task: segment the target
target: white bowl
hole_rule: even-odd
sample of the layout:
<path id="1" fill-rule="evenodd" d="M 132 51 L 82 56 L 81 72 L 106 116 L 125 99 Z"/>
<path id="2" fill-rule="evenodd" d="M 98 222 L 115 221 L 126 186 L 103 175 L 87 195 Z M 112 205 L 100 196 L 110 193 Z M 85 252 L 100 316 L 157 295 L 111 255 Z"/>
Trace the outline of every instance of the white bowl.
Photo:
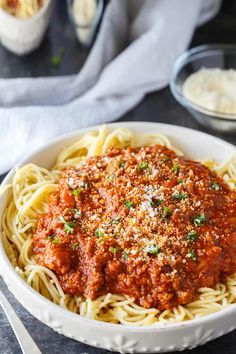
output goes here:
<path id="1" fill-rule="evenodd" d="M 84 318 L 61 307 L 52 303 L 34 290 L 16 273 L 7 256 L 0 239 L 0 271 L 7 286 L 21 304 L 35 317 L 58 332 L 68 337 L 90 345 L 124 353 L 140 353 L 167 352 L 192 348 L 232 331 L 236 328 L 236 304 L 232 306 L 213 314 L 201 318 L 179 323 L 164 325 L 157 327 L 134 327 L 115 324 L 110 324 Z M 110 124 L 107 128 L 125 127 L 137 133 L 156 132 L 166 134 L 177 147 L 184 152 L 186 156 L 196 159 L 203 159 L 209 157 L 219 161 L 227 160 L 236 150 L 234 146 L 210 135 L 189 129 L 165 124 L 132 122 L 134 123 L 122 123 Z M 78 139 L 84 133 L 95 128 L 93 127 L 88 129 L 84 129 L 59 138 L 32 153 L 17 165 L 20 166 L 32 162 L 48 168 L 54 164 L 57 155 L 62 148 Z M 0 219 L 7 202 L 7 195 L 0 197 Z M 15 169 L 13 168 L 3 181 L 3 186 L 11 182 Z"/>
<path id="2" fill-rule="evenodd" d="M 0 40 L 2 44 L 10 51 L 18 55 L 22 55 L 27 54 L 37 48 L 40 44 L 44 36 L 46 30 L 48 26 L 50 18 L 52 5 L 52 0 L 47 0 L 44 5 L 36 15 L 30 18 L 26 19 L 20 19 L 13 16 L 9 14 L 4 10 L 0 9 Z"/>

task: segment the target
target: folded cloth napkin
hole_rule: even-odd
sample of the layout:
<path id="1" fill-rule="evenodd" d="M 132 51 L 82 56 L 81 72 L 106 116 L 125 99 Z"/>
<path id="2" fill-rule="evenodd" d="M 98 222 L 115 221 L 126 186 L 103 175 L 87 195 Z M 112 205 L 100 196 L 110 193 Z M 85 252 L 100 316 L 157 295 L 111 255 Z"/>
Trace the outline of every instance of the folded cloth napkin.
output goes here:
<path id="1" fill-rule="evenodd" d="M 58 135 L 80 128 L 96 124 L 113 121 L 136 105 L 149 92 L 162 88 L 168 84 L 168 80 L 172 65 L 176 57 L 185 50 L 189 43 L 196 26 L 205 22 L 218 12 L 221 0 L 111 0 L 106 9 L 98 36 L 84 66 L 78 75 L 48 78 L 0 79 L 0 174 L 6 171 L 24 155 Z"/>

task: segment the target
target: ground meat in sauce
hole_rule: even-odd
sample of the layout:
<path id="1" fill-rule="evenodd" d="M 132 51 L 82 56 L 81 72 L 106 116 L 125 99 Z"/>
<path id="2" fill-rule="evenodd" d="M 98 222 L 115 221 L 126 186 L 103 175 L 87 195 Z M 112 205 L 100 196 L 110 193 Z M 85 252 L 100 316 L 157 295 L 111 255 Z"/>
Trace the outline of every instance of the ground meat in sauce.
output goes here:
<path id="1" fill-rule="evenodd" d="M 10 7 L 14 8 L 15 10 L 19 5 L 19 0 L 7 0 L 7 6 Z"/>
<path id="2" fill-rule="evenodd" d="M 106 155 L 89 158 L 76 168 L 68 168 L 62 175 L 56 192 L 50 197 L 48 213 L 39 217 L 36 233 L 33 238 L 34 244 L 33 250 L 39 264 L 46 266 L 55 272 L 65 293 L 82 296 L 93 299 L 105 293 L 125 294 L 135 298 L 135 302 L 146 308 L 153 307 L 164 310 L 179 304 L 186 304 L 197 298 L 197 292 L 200 287 L 213 287 L 220 280 L 236 271 L 236 193 L 227 186 L 220 177 L 201 164 L 178 156 L 166 147 L 156 145 L 150 147 L 115 149 L 110 150 Z"/>

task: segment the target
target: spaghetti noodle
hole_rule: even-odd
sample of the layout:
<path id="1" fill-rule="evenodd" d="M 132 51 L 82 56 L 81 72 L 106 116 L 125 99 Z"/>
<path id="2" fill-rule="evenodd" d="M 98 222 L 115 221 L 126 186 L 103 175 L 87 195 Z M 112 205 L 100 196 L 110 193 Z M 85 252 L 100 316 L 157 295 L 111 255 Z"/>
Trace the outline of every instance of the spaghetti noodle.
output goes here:
<path id="1" fill-rule="evenodd" d="M 0 0 L 0 8 L 1 8 L 8 13 L 20 19 L 26 19 L 35 16 L 40 10 L 44 5 L 47 0 Z"/>
<path id="2" fill-rule="evenodd" d="M 184 306 L 178 305 L 169 310 L 161 311 L 155 308 L 147 308 L 137 305 L 134 298 L 126 295 L 107 294 L 100 296 L 93 300 L 79 296 L 65 293 L 58 278 L 54 272 L 48 268 L 39 264 L 33 250 L 33 237 L 37 226 L 38 216 L 48 211 L 48 198 L 57 189 L 58 181 L 64 170 L 71 166 L 75 167 L 94 155 L 104 155 L 110 148 L 117 147 L 122 148 L 126 147 L 149 146 L 156 144 L 166 146 L 179 154 L 181 153 L 172 146 L 168 138 L 159 134 L 135 135 L 126 129 L 116 129 L 108 134 L 104 126 L 98 131 L 89 133 L 65 149 L 59 154 L 55 166 L 50 170 L 31 164 L 24 166 L 16 171 L 13 180 L 12 185 L 7 187 L 10 195 L 9 203 L 3 214 L 2 221 L 2 239 L 8 257 L 18 273 L 38 292 L 53 302 L 62 306 L 85 317 L 108 322 L 142 326 L 183 321 L 207 315 L 220 310 L 236 302 L 236 276 L 230 276 L 222 283 L 218 283 L 215 288 L 199 288 L 199 299 Z M 232 189 L 236 189 L 236 160 L 234 155 L 230 160 L 220 165 L 206 160 L 205 165 L 212 169 L 228 183 Z"/>

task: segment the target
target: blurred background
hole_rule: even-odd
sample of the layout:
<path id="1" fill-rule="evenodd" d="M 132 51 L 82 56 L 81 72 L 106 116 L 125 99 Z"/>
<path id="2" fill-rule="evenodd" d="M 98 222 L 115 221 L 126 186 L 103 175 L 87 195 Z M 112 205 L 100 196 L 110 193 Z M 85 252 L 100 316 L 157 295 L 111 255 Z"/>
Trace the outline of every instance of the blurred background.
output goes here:
<path id="1" fill-rule="evenodd" d="M 92 48 L 101 24 L 104 12 L 109 0 L 104 1 L 100 16 L 94 30 L 91 43 L 81 43 L 78 39 L 76 32 L 76 27 L 73 23 L 68 3 L 70 8 L 70 1 L 59 1 L 57 0 L 52 2 L 52 14 L 48 28 L 40 46 L 31 53 L 26 55 L 19 56 L 12 53 L 0 44 L 0 78 L 50 77 L 77 74 L 82 68 Z M 200 130 L 209 131 L 206 127 L 200 126 L 187 111 L 175 101 L 168 87 L 163 89 L 155 91 L 146 95 L 144 99 L 134 108 L 130 109 L 128 113 L 123 114 L 119 119 L 122 120 L 142 120 L 162 122 L 190 127 Z M 236 32 L 236 1 L 232 0 L 223 0 L 220 10 L 214 18 L 205 24 L 197 28 L 191 41 L 190 48 L 203 44 L 212 43 L 230 43 L 235 44 Z M 220 131 L 213 131 L 214 135 L 222 137 L 231 142 L 235 142 L 235 132 L 225 134 Z"/>
<path id="2" fill-rule="evenodd" d="M 75 74 L 81 69 L 89 53 L 91 48 L 86 48 L 78 42 L 74 27 L 70 21 L 67 10 L 67 2 L 64 0 L 60 1 L 56 0 L 53 5 L 51 22 L 42 43 L 39 48 L 32 53 L 22 57 L 19 57 L 11 53 L 1 45 L 0 48 L 0 77 L 4 78 L 13 77 L 28 77 L 51 76 Z M 190 45 L 192 47 L 202 44 L 209 43 L 235 43 L 236 25 L 236 0 L 223 0 L 220 12 L 213 20 L 197 29 Z M 62 48 L 63 50 L 59 64 L 53 62 L 53 57 L 61 53 Z M 108 0 L 105 0 L 105 7 L 108 2 Z"/>

